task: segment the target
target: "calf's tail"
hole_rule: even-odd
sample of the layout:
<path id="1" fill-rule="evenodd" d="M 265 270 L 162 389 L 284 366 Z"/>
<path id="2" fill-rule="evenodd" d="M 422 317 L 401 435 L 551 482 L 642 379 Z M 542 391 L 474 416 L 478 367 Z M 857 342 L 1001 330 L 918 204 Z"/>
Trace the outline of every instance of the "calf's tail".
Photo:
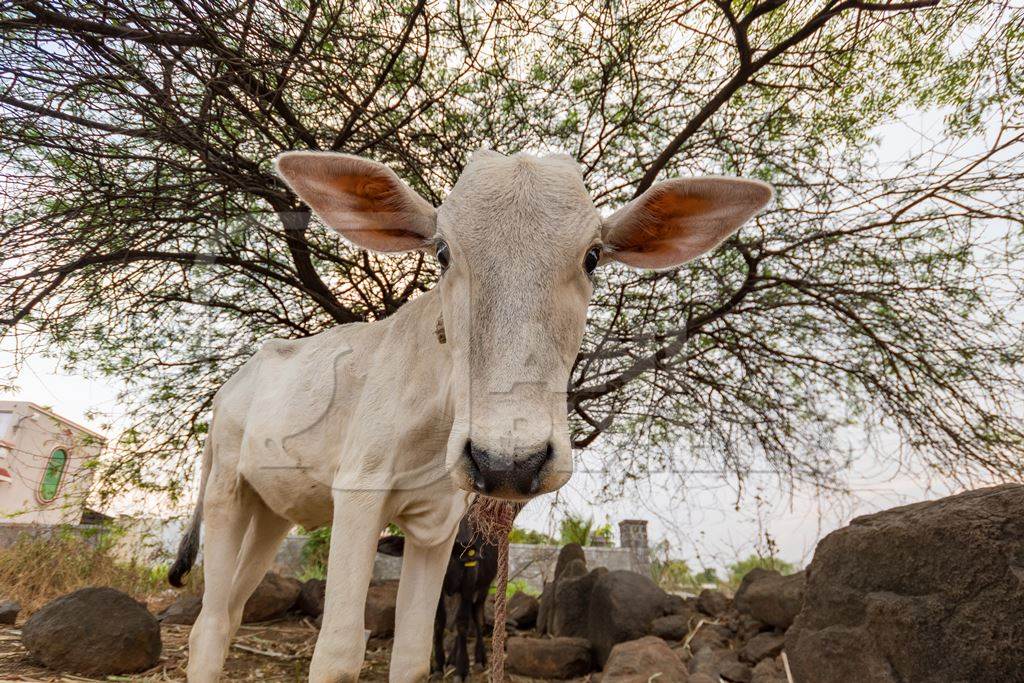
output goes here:
<path id="1" fill-rule="evenodd" d="M 203 500 L 208 477 L 212 462 L 212 436 L 208 434 L 203 451 L 201 477 L 197 504 L 185 535 L 180 542 L 176 558 L 168 573 L 168 582 L 175 587 L 182 587 L 184 578 L 192 568 L 198 553 L 200 542 L 200 533 L 203 511 Z"/>

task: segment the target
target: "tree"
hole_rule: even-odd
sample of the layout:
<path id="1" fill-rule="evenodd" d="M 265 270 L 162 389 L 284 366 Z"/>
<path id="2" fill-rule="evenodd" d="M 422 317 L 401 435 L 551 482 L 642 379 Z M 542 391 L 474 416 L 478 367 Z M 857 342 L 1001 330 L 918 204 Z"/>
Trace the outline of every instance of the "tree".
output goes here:
<path id="1" fill-rule="evenodd" d="M 178 490 L 205 431 L 210 398 L 221 383 L 268 337 L 303 337 L 338 323 L 382 318 L 435 282 L 435 264 L 421 255 L 382 258 L 351 249 L 318 225 L 271 171 L 270 160 L 283 149 L 312 148 L 363 154 L 389 164 L 426 197 L 439 202 L 473 148 L 566 150 L 578 158 L 597 204 L 612 208 L 670 174 L 733 173 L 766 179 L 778 189 L 777 203 L 709 259 L 664 273 L 602 272 L 587 334 L 568 391 L 575 443 L 615 462 L 611 490 L 655 470 L 677 468 L 683 457 L 743 476 L 754 468 L 770 466 L 783 480 L 841 489 L 847 426 L 894 431 L 908 453 L 952 474 L 976 467 L 1003 477 L 1021 474 L 1024 428 L 1014 406 L 1024 392 L 1020 321 L 1022 81 L 1014 75 L 1024 52 L 1022 12 L 1003 2 L 718 0 L 687 4 L 555 2 L 462 4 L 239 0 L 0 0 L 0 156 L 3 160 L 0 293 L 5 337 L 17 337 L 20 355 L 43 349 L 59 351 L 70 365 L 123 379 L 130 424 L 100 472 L 107 492 L 129 485 Z M 892 166 L 878 162 L 877 127 L 898 121 L 908 105 L 945 113 L 938 144 Z"/>

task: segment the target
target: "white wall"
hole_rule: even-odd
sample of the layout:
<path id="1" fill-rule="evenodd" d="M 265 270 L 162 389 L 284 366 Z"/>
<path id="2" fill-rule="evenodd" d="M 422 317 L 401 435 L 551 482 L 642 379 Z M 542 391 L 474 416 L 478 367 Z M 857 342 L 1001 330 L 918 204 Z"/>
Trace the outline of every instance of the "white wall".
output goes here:
<path id="1" fill-rule="evenodd" d="M 85 465 L 99 456 L 103 443 L 101 436 L 55 415 L 44 409 L 28 402 L 0 401 L 0 441 L 7 442 L 0 446 L 0 465 L 11 473 L 11 482 L 0 482 L 0 523 L 71 524 L 80 522 L 85 499 L 92 482 L 93 470 Z M 42 501 L 38 494 L 44 473 L 51 454 L 56 448 L 64 448 L 68 457 L 56 498 L 50 502 Z"/>

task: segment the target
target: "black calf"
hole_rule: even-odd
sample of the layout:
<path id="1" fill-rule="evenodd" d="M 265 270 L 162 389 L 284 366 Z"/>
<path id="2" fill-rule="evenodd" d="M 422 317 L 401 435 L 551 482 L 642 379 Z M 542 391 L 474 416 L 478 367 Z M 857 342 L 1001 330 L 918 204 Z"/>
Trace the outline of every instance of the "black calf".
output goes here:
<path id="1" fill-rule="evenodd" d="M 486 543 L 475 537 L 467 521 L 463 519 L 460 525 L 444 580 L 435 620 L 432 672 L 443 672 L 446 664 L 444 649 L 444 636 L 447 618 L 445 606 L 445 596 L 458 596 L 458 605 L 455 617 L 456 639 L 451 656 L 454 660 L 456 681 L 467 679 L 469 672 L 468 631 L 472 620 L 475 634 L 475 659 L 482 667 L 486 665 L 486 646 L 483 632 L 484 626 L 484 606 L 490 586 L 497 574 L 497 546 Z M 388 536 L 378 541 L 378 551 L 388 555 L 401 556 L 404 551 L 404 537 Z"/>

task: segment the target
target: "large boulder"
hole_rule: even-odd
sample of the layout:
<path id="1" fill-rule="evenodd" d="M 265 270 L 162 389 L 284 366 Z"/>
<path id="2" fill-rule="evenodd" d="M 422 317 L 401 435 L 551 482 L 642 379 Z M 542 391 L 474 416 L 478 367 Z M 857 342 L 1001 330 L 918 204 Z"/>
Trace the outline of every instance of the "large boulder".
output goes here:
<path id="1" fill-rule="evenodd" d="M 557 557 L 554 578 L 556 580 L 560 577 L 570 562 L 578 561 L 583 563 L 586 568 L 586 557 L 583 548 L 577 543 L 569 543 L 561 548 Z"/>
<path id="2" fill-rule="evenodd" d="M 243 610 L 242 623 L 249 623 L 267 621 L 281 616 L 294 606 L 301 591 L 302 583 L 291 577 L 286 577 L 273 572 L 268 572 L 247 601 Z"/>
<path id="3" fill-rule="evenodd" d="M 581 677 L 591 672 L 593 667 L 590 643 L 583 638 L 534 638 L 514 637 L 507 641 L 506 665 L 511 673 L 532 678 L 553 679 L 564 679 Z"/>
<path id="4" fill-rule="evenodd" d="M 649 636 L 639 639 L 618 643 L 610 651 L 601 679 L 601 683 L 647 683 L 653 679 L 661 683 L 686 683 L 688 678 L 687 669 L 679 658 L 662 639 L 654 636 Z"/>
<path id="5" fill-rule="evenodd" d="M 311 578 L 304 582 L 301 587 L 300 592 L 295 604 L 295 607 L 306 615 L 314 619 L 321 616 L 324 610 L 326 581 L 322 579 Z"/>
<path id="6" fill-rule="evenodd" d="M 819 544 L 809 569 L 802 611 L 787 634 L 786 651 L 795 680 L 805 683 L 871 683 L 1020 680 L 1024 665 L 1024 620 L 1021 616 L 1024 591 L 1024 485 L 1008 484 L 898 508 L 852 520 L 850 525 L 829 535 Z"/>
<path id="7" fill-rule="evenodd" d="M 395 612 L 398 588 L 398 581 L 382 581 L 371 584 L 368 590 L 364 613 L 364 619 L 365 629 L 369 630 L 372 637 L 380 638 L 390 636 L 394 632 L 395 620 Z"/>
<path id="8" fill-rule="evenodd" d="M 22 627 L 22 642 L 33 657 L 53 670 L 95 676 L 137 673 L 157 665 L 161 651 L 160 627 L 156 619 L 140 604 L 124 593 L 105 586 L 81 589 L 51 601 L 32 615 Z"/>
<path id="9" fill-rule="evenodd" d="M 761 622 L 784 630 L 790 627 L 802 607 L 806 577 L 804 571 L 785 576 L 776 571 L 756 568 L 746 574 L 732 602 L 737 610 L 754 618 Z"/>
<path id="10" fill-rule="evenodd" d="M 520 591 L 516 593 L 508 600 L 507 611 L 507 619 L 517 628 L 521 630 L 527 630 L 536 625 L 539 607 L 539 603 L 536 597 Z"/>
<path id="11" fill-rule="evenodd" d="M 582 575 L 576 575 L 577 569 L 583 566 L 574 560 L 567 568 L 553 589 L 554 593 L 549 619 L 549 631 L 551 635 L 562 637 L 589 637 L 590 629 L 589 624 L 593 590 L 600 578 L 609 573 L 606 568 L 600 567 Z"/>
<path id="12" fill-rule="evenodd" d="M 648 634 L 650 625 L 654 619 L 663 616 L 667 601 L 664 592 L 648 577 L 631 571 L 618 570 L 605 573 L 597 578 L 590 596 L 587 635 L 593 646 L 596 660 L 603 669 L 614 646 L 619 643 L 639 639 Z"/>
<path id="13" fill-rule="evenodd" d="M 202 604 L 202 597 L 195 595 L 186 594 L 179 597 L 170 605 L 161 612 L 157 617 L 158 621 L 164 624 L 185 625 L 190 625 L 194 624 L 201 610 Z"/>
<path id="14" fill-rule="evenodd" d="M 552 633 L 553 608 L 558 584 L 562 577 L 577 577 L 587 575 L 586 557 L 582 548 L 579 544 L 571 543 L 562 547 L 556 561 L 555 572 L 551 581 L 545 582 L 539 601 L 536 624 L 538 632 L 542 634 Z"/>

